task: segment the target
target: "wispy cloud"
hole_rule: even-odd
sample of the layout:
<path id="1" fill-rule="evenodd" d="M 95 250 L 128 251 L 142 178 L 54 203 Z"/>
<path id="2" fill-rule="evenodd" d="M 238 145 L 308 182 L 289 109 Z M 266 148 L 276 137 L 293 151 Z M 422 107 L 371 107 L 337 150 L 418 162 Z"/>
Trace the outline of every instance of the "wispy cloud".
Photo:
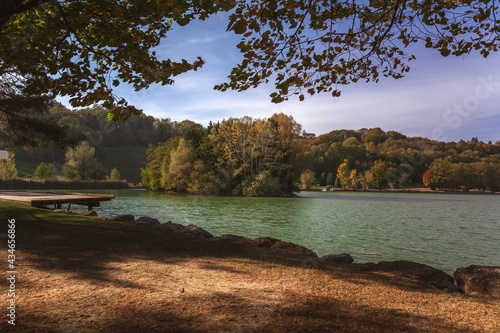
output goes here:
<path id="1" fill-rule="evenodd" d="M 224 37 L 223 33 L 218 35 L 207 35 L 203 38 L 198 38 L 188 39 L 186 42 L 186 44 L 204 44 L 214 42 Z"/>

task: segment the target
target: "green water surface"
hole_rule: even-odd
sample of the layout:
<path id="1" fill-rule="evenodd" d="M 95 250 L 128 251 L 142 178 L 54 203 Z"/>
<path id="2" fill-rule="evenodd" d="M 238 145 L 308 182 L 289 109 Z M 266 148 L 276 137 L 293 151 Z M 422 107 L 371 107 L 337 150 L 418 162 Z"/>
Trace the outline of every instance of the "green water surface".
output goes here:
<path id="1" fill-rule="evenodd" d="M 252 238 L 268 236 L 297 243 L 313 250 L 319 255 L 347 252 L 351 254 L 356 262 L 373 262 L 399 260 L 409 260 L 427 264 L 451 273 L 457 268 L 475 264 L 500 266 L 500 195 L 392 193 L 328 192 L 301 192 L 297 198 L 262 198 L 180 195 L 152 193 L 141 190 L 123 190 L 119 191 L 100 191 L 117 196 L 110 202 L 103 202 L 97 211 L 101 216 L 110 216 L 127 213 L 137 216 L 151 216 L 163 222 L 171 221 L 176 223 L 197 225 L 217 236 L 230 233 Z"/>

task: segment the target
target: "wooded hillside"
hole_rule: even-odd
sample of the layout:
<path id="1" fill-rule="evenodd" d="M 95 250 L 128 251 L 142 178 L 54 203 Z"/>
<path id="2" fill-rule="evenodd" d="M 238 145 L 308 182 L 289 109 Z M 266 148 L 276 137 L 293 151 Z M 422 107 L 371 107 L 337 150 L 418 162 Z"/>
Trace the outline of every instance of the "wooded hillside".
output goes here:
<path id="1" fill-rule="evenodd" d="M 500 143 L 483 143 L 474 138 L 467 142 L 463 141 L 445 143 L 419 137 L 410 138 L 395 131 L 384 131 L 379 128 L 352 130 L 335 130 L 314 139 L 308 139 L 301 136 L 301 126 L 290 117 L 279 113 L 267 119 L 254 119 L 247 117 L 232 119 L 204 128 L 199 125 L 175 138 L 148 150 L 148 165 L 143 171 L 143 183 L 149 189 L 157 191 L 170 190 L 178 192 L 259 195 L 291 194 L 301 182 L 303 187 L 308 188 L 312 184 L 349 189 L 362 189 L 407 188 L 425 186 L 432 188 L 489 191 L 497 191 L 500 187 Z"/>
<path id="2" fill-rule="evenodd" d="M 291 117 L 283 114 L 276 114 L 267 119 L 233 118 L 204 126 L 189 120 L 178 122 L 144 115 L 134 116 L 123 122 L 108 121 L 108 110 L 98 107 L 76 110 L 70 110 L 60 104 L 55 104 L 46 117 L 67 128 L 72 136 L 84 135 L 107 174 L 116 167 L 123 179 L 138 182 L 142 180 L 147 189 L 158 191 L 170 190 L 179 192 L 257 195 L 287 195 L 301 187 L 315 185 L 359 189 L 407 188 L 422 186 L 464 190 L 497 191 L 500 187 L 500 141 L 484 143 L 475 138 L 447 143 L 420 137 L 408 137 L 396 131 L 385 131 L 379 128 L 353 130 L 341 129 L 310 139 L 302 137 L 302 126 Z M 19 176 L 32 175 L 41 162 L 54 164 L 57 174 L 62 174 L 66 151 L 50 144 L 30 150 L 17 150 L 15 160 Z"/>

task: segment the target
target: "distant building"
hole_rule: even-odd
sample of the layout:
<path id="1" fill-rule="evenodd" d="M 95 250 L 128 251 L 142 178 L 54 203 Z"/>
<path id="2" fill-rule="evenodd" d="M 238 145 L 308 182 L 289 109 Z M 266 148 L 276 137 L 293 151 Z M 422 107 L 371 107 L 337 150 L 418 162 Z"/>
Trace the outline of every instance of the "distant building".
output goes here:
<path id="1" fill-rule="evenodd" d="M 0 160 L 8 159 L 8 152 L 4 150 L 0 150 Z"/>
<path id="2" fill-rule="evenodd" d="M 314 139 L 315 137 L 315 133 L 309 133 L 303 132 L 302 137 L 306 139 Z"/>

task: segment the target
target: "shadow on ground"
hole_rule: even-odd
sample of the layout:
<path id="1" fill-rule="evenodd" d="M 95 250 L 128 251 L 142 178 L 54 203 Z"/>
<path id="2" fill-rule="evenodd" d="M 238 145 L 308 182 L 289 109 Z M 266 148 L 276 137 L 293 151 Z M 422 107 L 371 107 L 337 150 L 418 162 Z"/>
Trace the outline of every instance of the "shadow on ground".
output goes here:
<path id="1" fill-rule="evenodd" d="M 51 331 L 55 320 L 61 332 L 168 332 L 172 331 L 201 332 L 239 331 L 244 332 L 316 332 L 321 331 L 354 332 L 461 332 L 460 328 L 452 325 L 447 321 L 430 316 L 416 315 L 405 311 L 368 305 L 309 293 L 305 294 L 291 290 L 283 291 L 278 295 L 270 293 L 261 297 L 223 292 L 188 294 L 182 289 L 177 298 L 152 300 L 136 299 L 132 305 L 109 296 L 108 306 L 112 305 L 112 310 L 103 311 L 96 305 L 55 318 L 54 312 L 45 313 L 27 305 L 19 310 L 19 317 L 30 318 L 28 324 L 21 321 L 17 328 L 24 332 Z M 125 279 L 119 280 L 112 276 L 112 265 L 138 259 L 154 264 L 159 263 L 173 266 L 196 258 L 200 260 L 198 268 L 216 273 L 232 274 L 242 280 L 249 278 L 248 271 L 239 270 L 237 265 L 226 265 L 222 260 L 214 263 L 213 259 L 237 260 L 258 266 L 259 270 L 274 269 L 280 266 L 306 269 L 306 263 L 312 263 L 310 258 L 278 255 L 269 251 L 230 244 L 193 239 L 154 228 L 61 214 L 49 213 L 45 211 L 0 203 L 0 220 L 16 218 L 16 242 L 19 256 L 16 262 L 21 273 L 24 267 L 44 272 L 49 276 L 62 275 L 101 287 L 111 284 L 146 293 L 144 284 Z M 363 286 L 374 282 L 409 292 L 427 292 L 434 295 L 442 292 L 427 287 L 418 281 L 381 272 L 369 272 L 355 264 L 338 267 L 328 267 L 321 270 L 326 276 Z M 470 300 L 478 305 L 489 304 L 485 299 Z M 5 234 L 7 229 L 1 229 L 0 233 Z"/>

